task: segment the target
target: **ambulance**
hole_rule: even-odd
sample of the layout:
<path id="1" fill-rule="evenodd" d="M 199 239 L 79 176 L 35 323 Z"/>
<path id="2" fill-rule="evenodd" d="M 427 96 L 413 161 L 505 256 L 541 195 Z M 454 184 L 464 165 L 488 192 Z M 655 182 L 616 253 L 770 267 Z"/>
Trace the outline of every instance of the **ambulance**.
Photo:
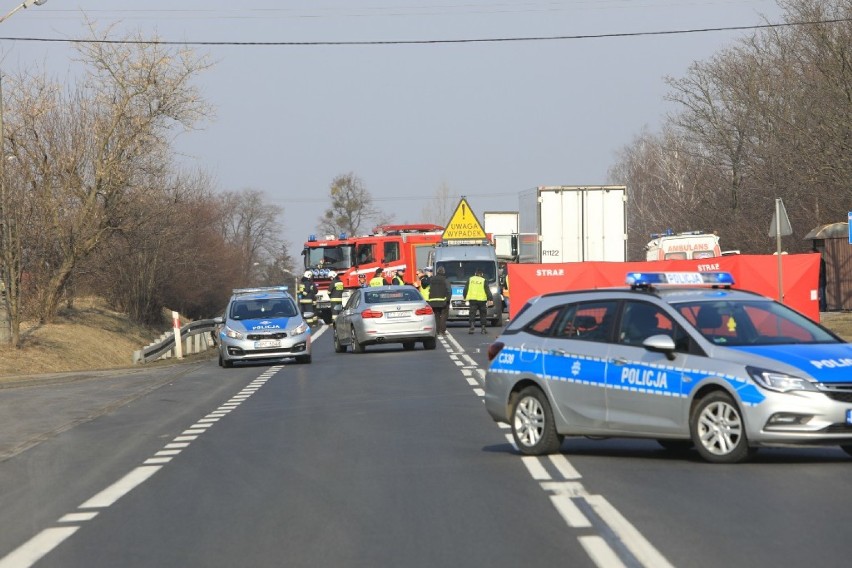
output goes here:
<path id="1" fill-rule="evenodd" d="M 651 235 L 652 240 L 646 245 L 646 261 L 701 259 L 719 257 L 722 253 L 719 242 L 719 238 L 716 234 L 697 231 L 679 233 L 675 234 L 669 230 L 664 233 Z"/>
<path id="2" fill-rule="evenodd" d="M 328 236 L 320 241 L 313 234 L 303 247 L 304 269 L 312 272 L 314 281 L 319 289 L 314 305 L 319 316 L 327 323 L 332 322 L 332 308 L 328 292 L 331 271 L 336 272 L 344 285 L 343 304 L 345 304 L 352 290 L 360 286 L 359 277 L 363 275 L 366 283 L 372 278 L 377 268 L 381 268 L 386 278 L 390 278 L 396 270 L 404 269 L 404 281 L 411 284 L 418 267 L 426 267 L 429 252 L 435 244 L 441 242 L 444 227 L 432 224 L 388 224 L 375 227 L 369 235 L 348 237 L 344 234 L 337 236 Z"/>

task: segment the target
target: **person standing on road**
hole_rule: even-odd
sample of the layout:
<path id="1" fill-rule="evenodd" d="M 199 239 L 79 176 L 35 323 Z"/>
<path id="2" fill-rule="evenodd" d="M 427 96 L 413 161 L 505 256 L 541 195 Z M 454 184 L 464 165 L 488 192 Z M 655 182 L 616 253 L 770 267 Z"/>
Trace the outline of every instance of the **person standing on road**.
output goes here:
<path id="1" fill-rule="evenodd" d="M 487 334 L 487 307 L 493 305 L 493 300 L 491 291 L 484 277 L 482 268 L 476 268 L 474 275 L 470 277 L 463 290 L 463 296 L 468 303 L 469 307 L 469 334 L 473 334 L 475 325 L 476 313 L 479 313 L 481 330 L 481 334 Z"/>
<path id="2" fill-rule="evenodd" d="M 426 272 L 430 269 L 418 269 L 415 277 L 414 285 L 420 290 L 421 294 L 425 300 L 429 301 L 430 281 L 430 276 L 428 272 Z"/>
<path id="3" fill-rule="evenodd" d="M 332 320 L 336 319 L 338 314 L 342 309 L 342 300 L 344 288 L 343 282 L 335 271 L 331 271 L 328 275 L 332 278 L 329 284 L 329 299 L 331 303 Z"/>
<path id="4" fill-rule="evenodd" d="M 298 294 L 300 311 L 303 316 L 307 313 L 314 314 L 309 318 L 305 317 L 305 321 L 308 325 L 312 326 L 317 323 L 317 319 L 315 307 L 315 300 L 318 290 L 316 284 L 312 281 L 313 274 L 311 270 L 306 270 L 300 282 L 298 290 Z"/>
<path id="5" fill-rule="evenodd" d="M 383 274 L 383 269 L 380 267 L 375 270 L 374 277 L 370 280 L 369 285 L 371 287 L 383 286 L 387 284 L 386 283 Z"/>
<path id="6" fill-rule="evenodd" d="M 390 283 L 392 285 L 405 285 L 404 276 L 404 267 L 396 269 Z"/>
<path id="7" fill-rule="evenodd" d="M 445 269 L 442 267 L 438 267 L 437 272 L 429 281 L 428 290 L 428 302 L 435 313 L 437 331 L 438 335 L 446 335 L 448 311 L 449 309 L 448 303 L 451 296 L 449 283 L 445 275 Z"/>

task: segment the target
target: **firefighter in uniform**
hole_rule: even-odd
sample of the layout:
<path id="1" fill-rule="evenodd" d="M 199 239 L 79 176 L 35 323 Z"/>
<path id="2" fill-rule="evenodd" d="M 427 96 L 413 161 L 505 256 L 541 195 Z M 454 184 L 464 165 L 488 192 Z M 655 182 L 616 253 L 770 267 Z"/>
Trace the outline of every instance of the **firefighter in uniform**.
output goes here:
<path id="1" fill-rule="evenodd" d="M 300 310 L 304 318 L 304 313 L 311 312 L 313 315 L 309 318 L 305 318 L 306 323 L 312 327 L 318 322 L 315 309 L 315 300 L 317 293 L 317 287 L 312 278 L 313 274 L 311 270 L 306 270 L 299 284 L 298 295 Z"/>
<path id="2" fill-rule="evenodd" d="M 336 319 L 338 314 L 342 309 L 342 299 L 344 288 L 343 282 L 335 271 L 330 271 L 328 275 L 332 278 L 329 284 L 329 297 L 331 304 L 332 320 Z"/>
<path id="3" fill-rule="evenodd" d="M 374 274 L 374 276 L 369 282 L 370 287 L 382 286 L 386 285 L 386 283 L 383 274 L 383 268 L 377 268 Z"/>
<path id="4" fill-rule="evenodd" d="M 463 295 L 469 306 L 469 328 L 468 333 L 473 335 L 475 324 L 476 314 L 479 313 L 481 330 L 481 334 L 487 334 L 487 306 L 493 305 L 493 300 L 491 291 L 483 275 L 483 269 L 477 268 L 474 275 L 470 277 L 463 290 Z"/>

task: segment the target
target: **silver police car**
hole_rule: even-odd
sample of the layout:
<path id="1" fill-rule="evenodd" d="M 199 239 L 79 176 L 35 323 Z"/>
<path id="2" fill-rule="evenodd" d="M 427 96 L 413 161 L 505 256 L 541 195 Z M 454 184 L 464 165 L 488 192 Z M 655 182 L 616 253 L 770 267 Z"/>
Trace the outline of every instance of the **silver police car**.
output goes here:
<path id="1" fill-rule="evenodd" d="M 311 330 L 300 313 L 295 301 L 284 286 L 234 289 L 224 316 L 214 319 L 219 325 L 219 364 L 223 367 L 232 367 L 235 362 L 295 357 L 297 363 L 311 363 Z"/>
<path id="2" fill-rule="evenodd" d="M 776 301 L 754 293 L 732 289 L 733 279 L 729 273 L 630 273 L 627 279 L 630 288 L 554 293 L 532 298 L 489 349 L 490 365 L 485 377 L 485 404 L 493 419 L 510 424 L 519 452 L 536 455 L 558 452 L 565 436 L 655 438 L 664 448 L 676 450 L 695 448 L 706 461 L 729 464 L 745 460 L 763 445 L 836 445 L 852 456 L 852 347 L 830 331 Z"/>

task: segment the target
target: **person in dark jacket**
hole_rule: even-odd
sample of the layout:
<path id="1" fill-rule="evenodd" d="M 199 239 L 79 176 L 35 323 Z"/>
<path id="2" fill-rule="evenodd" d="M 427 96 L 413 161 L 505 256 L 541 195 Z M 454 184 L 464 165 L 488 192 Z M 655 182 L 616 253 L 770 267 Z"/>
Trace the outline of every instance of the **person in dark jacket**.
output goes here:
<path id="1" fill-rule="evenodd" d="M 331 271 L 329 275 L 331 278 L 328 291 L 332 310 L 332 320 L 336 319 L 338 314 L 342 309 L 342 298 L 344 290 L 344 285 L 339 275 L 335 271 Z"/>
<path id="2" fill-rule="evenodd" d="M 446 335 L 447 321 L 449 305 L 449 301 L 451 296 L 451 290 L 443 267 L 438 267 L 436 274 L 431 277 L 429 284 L 429 295 L 428 302 L 435 313 L 437 332 L 440 335 Z"/>
<path id="3" fill-rule="evenodd" d="M 307 312 L 312 314 L 311 318 L 305 317 L 305 322 L 312 326 L 317 324 L 318 320 L 315 309 L 315 300 L 318 290 L 317 286 L 313 281 L 313 274 L 311 270 L 306 270 L 299 284 L 298 292 L 298 296 L 300 311 L 304 317 Z"/>
<path id="4" fill-rule="evenodd" d="M 396 269 L 390 283 L 392 285 L 405 285 L 404 276 L 404 267 Z"/>

